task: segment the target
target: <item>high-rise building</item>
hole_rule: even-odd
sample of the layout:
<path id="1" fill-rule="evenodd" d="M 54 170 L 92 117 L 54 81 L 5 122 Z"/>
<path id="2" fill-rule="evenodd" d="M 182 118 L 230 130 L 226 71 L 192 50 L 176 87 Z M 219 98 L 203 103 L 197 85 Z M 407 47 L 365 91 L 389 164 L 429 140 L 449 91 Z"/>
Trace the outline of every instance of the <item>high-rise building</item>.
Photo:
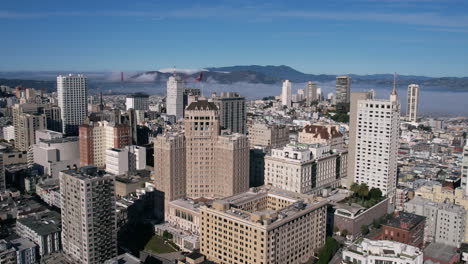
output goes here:
<path id="1" fill-rule="evenodd" d="M 67 135 L 75 136 L 78 135 L 79 126 L 84 123 L 88 113 L 87 102 L 87 97 L 88 93 L 87 86 L 87 80 L 85 76 L 81 74 L 76 75 L 71 74 L 67 75 L 59 75 L 57 78 L 57 84 L 58 104 L 61 110 L 62 128 L 62 132 Z"/>
<path id="2" fill-rule="evenodd" d="M 468 152 L 468 141 L 467 141 L 463 149 L 463 155 L 461 167 L 461 186 L 464 190 L 466 195 L 468 195 Z"/>
<path id="3" fill-rule="evenodd" d="M 60 107 L 56 106 L 48 106 L 44 108 L 44 114 L 46 115 L 47 125 L 47 129 L 50 130 L 58 132 L 62 132 L 62 128 L 61 111 Z"/>
<path id="4" fill-rule="evenodd" d="M 216 263 L 262 263 L 281 264 L 286 263 L 295 264 L 304 263 L 325 244 L 326 212 L 327 205 L 326 201 L 314 200 L 313 196 L 303 195 L 273 188 L 261 187 L 257 189 L 214 201 L 211 207 L 201 205 L 200 251 L 207 259 Z"/>
<path id="5" fill-rule="evenodd" d="M 126 100 L 126 110 L 132 109 L 137 110 L 148 111 L 149 109 L 149 95 L 142 93 L 137 93 L 133 94 L 127 95 Z"/>
<path id="6" fill-rule="evenodd" d="M 22 151 L 29 151 L 29 147 L 35 144 L 35 136 L 37 130 L 41 130 L 46 128 L 46 116 L 40 112 L 42 112 L 42 108 L 35 104 L 16 104 L 13 108 L 13 124 L 15 128 L 15 147 Z"/>
<path id="7" fill-rule="evenodd" d="M 187 190 L 187 196 L 195 198 L 200 197 L 224 197 L 248 189 L 249 154 L 248 141 L 245 135 L 235 134 L 228 136 L 220 136 L 219 112 L 217 107 L 213 102 L 203 101 L 198 101 L 190 104 L 186 110 L 186 117 L 184 121 L 185 128 L 186 146 Z"/>
<path id="8" fill-rule="evenodd" d="M 154 182 L 156 189 L 164 193 L 165 199 L 166 202 L 178 199 L 185 198 L 186 194 L 186 145 L 185 136 L 180 133 L 173 133 L 169 132 L 162 135 L 158 135 L 154 141 Z"/>
<path id="9" fill-rule="evenodd" d="M 309 81 L 307 84 L 305 94 L 306 98 L 306 102 L 307 106 L 310 106 L 314 101 L 318 100 L 317 95 L 317 83 Z"/>
<path id="10" fill-rule="evenodd" d="M 61 214 L 62 222 L 62 243 L 63 251 L 66 255 L 73 263 L 94 264 L 103 263 L 107 260 L 117 255 L 117 231 L 115 189 L 115 176 L 106 174 L 102 171 L 98 171 L 96 167 L 89 166 L 78 169 L 60 171 Z"/>
<path id="11" fill-rule="evenodd" d="M 292 86 L 290 81 L 288 80 L 284 80 L 286 81 L 283 81 L 282 91 L 281 100 L 283 106 L 291 107 L 292 105 Z"/>
<path id="12" fill-rule="evenodd" d="M 246 115 L 245 98 L 234 92 L 223 92 L 218 96 L 214 93 L 211 99 L 212 103 L 213 102 L 217 105 L 219 113 L 219 120 L 221 127 L 221 129 L 226 130 L 232 133 L 237 133 L 246 134 Z"/>
<path id="13" fill-rule="evenodd" d="M 337 107 L 338 108 L 345 110 L 350 108 L 346 106 L 350 103 L 350 92 L 351 80 L 350 76 L 337 76 L 336 79 L 336 95 L 335 99 Z"/>
<path id="14" fill-rule="evenodd" d="M 351 122 L 355 122 L 354 131 L 350 133 L 354 137 L 351 142 L 350 148 L 355 148 L 355 152 L 354 160 L 349 161 L 354 163 L 354 171 L 350 171 L 354 176 L 354 182 L 359 183 L 366 183 L 371 188 L 379 188 L 384 195 L 388 195 L 394 197 L 394 193 L 396 188 L 397 172 L 397 151 L 399 147 L 399 135 L 400 105 L 397 98 L 396 89 L 393 90 L 389 100 L 380 100 L 376 99 L 358 100 L 355 118 L 357 118 Z"/>
<path id="15" fill-rule="evenodd" d="M 81 125 L 79 129 L 79 139 L 80 161 L 80 166 L 93 165 L 99 167 L 104 167 L 106 163 L 106 150 L 110 148 L 122 148 L 131 144 L 130 127 L 126 124 L 113 124 L 106 121 L 101 121 L 97 122 L 92 122 L 88 124 Z"/>
<path id="16" fill-rule="evenodd" d="M 284 146 L 289 143 L 289 129 L 286 125 L 268 124 L 261 122 L 256 122 L 249 126 L 248 131 L 248 135 L 251 146 L 260 146 L 264 147 L 275 148 Z"/>
<path id="17" fill-rule="evenodd" d="M 184 112 L 183 104 L 184 90 L 184 83 L 180 76 L 175 75 L 168 78 L 167 84 L 167 93 L 166 104 L 167 114 L 170 115 L 175 116 L 177 120 L 183 118 Z"/>
<path id="18" fill-rule="evenodd" d="M 0 193 L 3 193 L 6 189 L 5 169 L 5 168 L 3 160 L 3 153 L 0 153 Z"/>
<path id="19" fill-rule="evenodd" d="M 350 98 L 350 108 L 349 131 L 348 156 L 349 163 L 348 161 L 348 173 L 346 178 L 342 182 L 343 186 L 350 187 L 354 181 L 355 162 L 356 150 L 356 138 L 358 119 L 357 120 L 358 110 L 358 100 L 364 100 L 373 99 L 373 93 L 367 92 L 352 92 Z"/>
<path id="20" fill-rule="evenodd" d="M 408 86 L 407 103 L 406 116 L 406 120 L 410 122 L 417 122 L 418 109 L 419 103 L 419 85 L 415 84 L 411 84 Z"/>

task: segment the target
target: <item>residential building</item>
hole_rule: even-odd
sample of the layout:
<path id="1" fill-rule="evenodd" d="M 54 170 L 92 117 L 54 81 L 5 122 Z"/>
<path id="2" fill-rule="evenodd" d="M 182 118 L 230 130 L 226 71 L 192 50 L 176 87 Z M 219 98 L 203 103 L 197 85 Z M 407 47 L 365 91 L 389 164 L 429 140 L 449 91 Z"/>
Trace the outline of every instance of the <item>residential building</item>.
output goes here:
<path id="1" fill-rule="evenodd" d="M 337 76 L 336 79 L 336 105 L 348 105 L 350 102 L 350 94 L 351 80 L 350 76 Z"/>
<path id="2" fill-rule="evenodd" d="M 416 197 L 405 204 L 405 212 L 408 212 L 426 217 L 425 232 L 424 230 L 425 237 L 424 242 L 432 242 L 449 245 L 458 248 L 464 240 L 465 235 L 466 217 L 466 210 L 461 206 L 445 201 L 441 203 L 437 203 L 430 200 L 419 197 Z"/>
<path id="3" fill-rule="evenodd" d="M 62 229 L 62 242 L 63 252 L 75 263 L 80 263 L 99 264 L 117 255 L 116 201 L 114 185 L 115 177 L 98 170 L 97 167 L 87 166 L 77 169 L 67 170 L 60 172 L 60 185 L 62 206 L 61 207 Z"/>
<path id="4" fill-rule="evenodd" d="M 265 181 L 265 160 L 266 152 L 265 148 L 254 146 L 254 147 L 250 149 L 250 160 L 249 165 L 250 169 L 249 176 L 249 187 L 258 187 L 264 185 Z"/>
<path id="5" fill-rule="evenodd" d="M 35 134 L 37 130 L 46 129 L 46 116 L 42 112 L 40 105 L 34 104 L 17 104 L 12 107 L 13 117 L 13 123 L 15 130 L 15 148 L 21 151 L 28 151 L 31 145 L 35 144 Z"/>
<path id="6" fill-rule="evenodd" d="M 28 217 L 17 219 L 16 226 L 16 232 L 22 237 L 27 238 L 34 242 L 38 247 L 40 256 L 48 255 L 56 252 L 60 252 L 62 247 L 61 244 L 61 221 L 60 214 L 53 211 L 47 211 L 45 212 L 41 212 Z"/>
<path id="7" fill-rule="evenodd" d="M 126 96 L 126 110 L 132 109 L 136 111 L 148 111 L 149 109 L 149 95 L 142 93 L 134 93 L 136 94 L 131 94 Z"/>
<path id="8" fill-rule="evenodd" d="M 168 78 L 167 85 L 167 94 L 166 101 L 167 115 L 175 116 L 176 120 L 178 120 L 184 117 L 183 99 L 184 91 L 184 82 L 179 75 L 175 75 Z"/>
<path id="9" fill-rule="evenodd" d="M 343 250 L 342 257 L 342 263 L 350 264 L 353 263 L 360 263 L 364 264 L 369 263 L 383 263 L 406 264 L 424 264 L 423 253 L 419 248 L 399 242 L 380 240 L 372 240 L 364 238 L 361 242 L 354 244 Z"/>
<path id="10" fill-rule="evenodd" d="M 347 152 L 336 152 L 332 153 L 329 146 L 294 144 L 290 144 L 282 148 L 272 149 L 271 154 L 265 156 L 265 184 L 266 184 L 292 192 L 314 194 L 321 194 L 322 190 L 326 188 L 334 188 L 339 186 L 342 177 L 346 175 L 347 161 Z"/>
<path id="11" fill-rule="evenodd" d="M 3 139 L 8 142 L 15 139 L 15 127 L 12 125 L 8 126 L 6 126 L 2 128 L 3 130 Z"/>
<path id="12" fill-rule="evenodd" d="M 11 242 L 5 241 L 7 240 L 2 239 L 1 241 L 0 239 L 0 263 L 5 264 L 17 264 L 16 250 L 13 246 Z"/>
<path id="13" fill-rule="evenodd" d="M 357 139 L 356 135 L 358 131 L 357 129 L 358 123 L 358 101 L 363 100 L 373 99 L 373 93 L 369 92 L 352 92 L 350 98 L 350 106 L 349 133 L 349 137 L 348 150 L 349 154 L 348 171 L 347 179 L 343 181 L 343 185 L 349 188 L 354 181 L 355 175 L 355 163 L 357 147 Z"/>
<path id="14" fill-rule="evenodd" d="M 160 135 L 158 135 L 154 141 L 154 183 L 156 189 L 164 193 L 165 201 L 170 201 L 185 198 L 186 194 L 186 143 L 185 136 L 180 133 L 171 133 L 170 132 Z"/>
<path id="15" fill-rule="evenodd" d="M 21 238 L 14 239 L 10 241 L 12 245 L 16 252 L 16 263 L 19 264 L 36 264 L 38 260 L 37 259 L 36 254 L 37 256 L 37 245 L 35 244 L 30 240 L 26 238 L 21 237 Z"/>
<path id="16" fill-rule="evenodd" d="M 246 136 L 240 134 L 226 135 L 220 136 L 219 114 L 217 106 L 213 102 L 203 101 L 197 101 L 190 104 L 186 109 L 186 117 L 184 121 L 186 144 L 186 176 L 187 182 L 186 184 L 187 196 L 192 198 L 203 197 L 223 197 L 247 190 L 249 182 L 248 176 L 249 166 L 249 144 Z"/>
<path id="17" fill-rule="evenodd" d="M 419 85 L 415 84 L 410 84 L 408 87 L 407 101 L 406 116 L 406 120 L 410 122 L 417 122 L 418 113 L 419 99 Z"/>
<path id="18" fill-rule="evenodd" d="M 59 175 L 59 172 L 73 166 L 79 166 L 80 160 L 79 141 L 79 137 L 69 137 L 65 138 L 59 137 L 48 139 L 39 139 L 36 144 L 32 146 L 33 162 L 40 168 L 42 173 L 50 177 L 58 179 Z"/>
<path id="19" fill-rule="evenodd" d="M 81 74 L 76 75 L 70 74 L 68 75 L 59 75 L 57 78 L 57 85 L 58 105 L 61 109 L 62 131 L 66 136 L 77 136 L 79 127 L 85 121 L 88 112 L 87 101 L 88 90 L 87 89 L 87 80 L 85 76 Z"/>
<path id="20" fill-rule="evenodd" d="M 106 150 L 106 172 L 116 175 L 121 175 L 126 174 L 129 172 L 134 172 L 138 170 L 142 170 L 146 168 L 146 148 L 134 145 L 133 145 L 122 148 L 111 148 Z"/>
<path id="21" fill-rule="evenodd" d="M 248 135 L 249 141 L 251 146 L 260 146 L 272 148 L 276 148 L 284 146 L 288 144 L 290 140 L 289 139 L 289 128 L 283 125 L 272 124 L 268 124 L 261 122 L 254 122 L 248 129 Z"/>
<path id="22" fill-rule="evenodd" d="M 218 263 L 269 263 L 273 264 L 286 263 L 303 263 L 307 261 L 324 245 L 325 239 L 326 212 L 327 202 L 318 200 L 312 196 L 303 195 L 273 188 L 263 187 L 222 199 L 214 201 L 211 206 L 201 206 L 201 241 L 200 245 L 201 253 L 206 256 L 208 260 Z"/>
<path id="23" fill-rule="evenodd" d="M 292 85 L 290 81 L 288 80 L 284 80 L 283 83 L 282 89 L 281 100 L 282 106 L 291 107 L 292 105 Z"/>
<path id="24" fill-rule="evenodd" d="M 463 149 L 463 154 L 461 168 L 461 186 L 465 192 L 466 195 L 468 195 L 468 183 L 467 185 L 468 179 L 468 141 L 467 141 Z"/>
<path id="25" fill-rule="evenodd" d="M 306 103 L 307 106 L 310 106 L 312 103 L 313 102 L 318 100 L 317 91 L 317 83 L 309 81 L 307 84 L 305 91 Z"/>
<path id="26" fill-rule="evenodd" d="M 382 100 L 370 99 L 357 101 L 357 112 L 354 127 L 352 143 L 354 144 L 348 147 L 355 148 L 355 152 L 354 160 L 349 161 L 354 163 L 354 171 L 349 172 L 354 174 L 354 182 L 359 184 L 366 183 L 371 188 L 379 188 L 384 195 L 395 196 L 396 183 L 397 177 L 397 154 L 399 138 L 399 126 L 400 108 L 395 89 L 392 92 L 390 100 Z"/>
<path id="27" fill-rule="evenodd" d="M 122 148 L 131 144 L 130 126 L 126 124 L 115 124 L 104 121 L 99 121 L 97 122 L 92 122 L 88 124 L 81 125 L 79 131 L 79 142 L 80 162 L 80 166 L 93 165 L 99 167 L 104 167 L 106 164 L 106 150 L 110 148 Z"/>
<path id="28" fill-rule="evenodd" d="M 404 212 L 397 212 L 393 218 L 392 218 L 384 224 L 382 224 L 382 233 L 379 239 L 396 241 L 417 247 L 422 248 L 424 241 L 424 230 L 426 221 L 425 217 L 418 215 L 410 213 Z"/>
<path id="29" fill-rule="evenodd" d="M 214 92 L 210 101 L 214 102 L 218 108 L 220 125 L 222 130 L 226 130 L 231 133 L 235 133 L 246 134 L 246 121 L 247 117 L 246 115 L 245 98 L 234 92 L 223 92 L 218 96 Z"/>
<path id="30" fill-rule="evenodd" d="M 331 149 L 342 149 L 344 144 L 344 139 L 343 134 L 339 131 L 339 127 L 329 124 L 318 124 L 316 125 L 306 125 L 298 134 L 298 142 L 305 144 L 321 144 L 330 146 Z"/>

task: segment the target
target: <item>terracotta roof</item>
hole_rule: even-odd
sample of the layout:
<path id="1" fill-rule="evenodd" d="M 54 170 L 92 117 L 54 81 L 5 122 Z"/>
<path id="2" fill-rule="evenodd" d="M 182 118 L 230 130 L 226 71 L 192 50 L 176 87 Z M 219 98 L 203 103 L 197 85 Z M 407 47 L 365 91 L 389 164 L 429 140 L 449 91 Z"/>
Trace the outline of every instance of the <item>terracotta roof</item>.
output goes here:
<path id="1" fill-rule="evenodd" d="M 314 137 L 328 140 L 334 138 L 342 137 L 343 135 L 338 131 L 336 127 L 332 126 L 326 127 L 328 126 L 314 125 L 306 125 L 302 131 L 303 132 L 312 134 L 316 135 Z"/>
<path id="2" fill-rule="evenodd" d="M 186 109 L 187 110 L 218 110 L 217 106 L 212 102 L 209 102 L 205 100 L 201 100 L 201 101 L 192 102 Z"/>

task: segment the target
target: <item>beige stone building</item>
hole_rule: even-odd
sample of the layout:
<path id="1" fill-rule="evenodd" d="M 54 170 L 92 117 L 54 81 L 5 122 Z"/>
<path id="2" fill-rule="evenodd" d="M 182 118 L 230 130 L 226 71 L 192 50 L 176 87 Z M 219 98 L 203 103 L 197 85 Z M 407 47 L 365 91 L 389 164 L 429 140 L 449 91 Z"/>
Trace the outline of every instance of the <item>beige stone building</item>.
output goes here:
<path id="1" fill-rule="evenodd" d="M 181 133 L 173 132 L 175 133 L 167 133 L 163 135 L 158 135 L 154 141 L 154 172 L 155 188 L 165 193 L 165 202 L 178 199 L 185 198 L 186 194 L 186 145 L 185 136 Z"/>
<path id="2" fill-rule="evenodd" d="M 339 127 L 335 125 L 327 124 L 322 125 L 318 124 L 316 125 L 306 125 L 298 134 L 298 142 L 305 144 L 319 144 L 330 145 L 331 149 L 342 149 L 344 142 L 343 134 L 339 131 Z"/>
<path id="3" fill-rule="evenodd" d="M 248 135 L 251 146 L 261 146 L 275 148 L 284 146 L 289 143 L 289 130 L 286 126 L 274 124 L 268 124 L 260 122 L 256 122 L 251 125 L 248 129 Z"/>
<path id="4" fill-rule="evenodd" d="M 46 116 L 45 114 L 39 113 L 42 111 L 40 106 L 36 104 L 15 104 L 12 109 L 13 115 L 13 123 L 15 131 L 15 148 L 22 151 L 28 151 L 30 146 L 36 143 L 35 140 L 35 132 L 38 130 L 46 129 L 47 125 Z"/>
<path id="5" fill-rule="evenodd" d="M 301 193 L 320 194 L 323 189 L 338 187 L 341 183 L 341 178 L 346 177 L 347 169 L 347 151 L 340 152 L 332 151 L 329 145 L 324 145 L 290 144 L 285 147 L 273 149 L 270 154 L 265 156 L 265 184 L 289 191 Z"/>
<path id="6" fill-rule="evenodd" d="M 326 201 L 314 200 L 313 196 L 308 196 L 268 187 L 264 187 L 215 201 L 211 206 L 201 206 L 201 241 L 200 246 L 201 252 L 209 260 L 219 263 L 233 263 L 279 264 L 288 263 L 292 264 L 305 262 L 325 243 L 326 209 Z"/>

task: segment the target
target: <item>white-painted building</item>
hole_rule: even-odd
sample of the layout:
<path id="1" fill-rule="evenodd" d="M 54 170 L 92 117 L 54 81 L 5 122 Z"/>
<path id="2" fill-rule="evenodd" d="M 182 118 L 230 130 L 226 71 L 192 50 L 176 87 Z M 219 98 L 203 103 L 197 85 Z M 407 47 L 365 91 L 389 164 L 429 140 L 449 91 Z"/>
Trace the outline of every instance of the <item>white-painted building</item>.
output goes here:
<path id="1" fill-rule="evenodd" d="M 419 248 L 398 242 L 383 240 L 371 240 L 364 238 L 361 243 L 352 245 L 343 251 L 342 256 L 342 262 L 348 264 L 356 263 L 361 264 L 383 264 L 387 263 L 400 264 L 423 264 L 423 253 Z"/>
<path id="2" fill-rule="evenodd" d="M 126 110 L 128 111 L 129 109 L 140 110 L 146 111 L 149 110 L 149 95 L 141 93 L 137 93 L 133 94 L 127 95 L 126 100 Z"/>
<path id="3" fill-rule="evenodd" d="M 167 115 L 172 115 L 176 117 L 176 120 L 183 118 L 184 109 L 183 108 L 183 94 L 185 85 L 183 81 L 180 76 L 175 75 L 168 78 L 167 84 L 167 94 L 166 101 Z"/>
<path id="4" fill-rule="evenodd" d="M 146 148 L 134 145 L 123 148 L 110 148 L 106 150 L 106 172 L 116 175 L 121 175 L 125 174 L 130 171 L 133 171 L 145 169 L 146 165 Z"/>
<path id="5" fill-rule="evenodd" d="M 9 125 L 11 126 L 7 126 L 3 127 L 3 139 L 9 142 L 11 140 L 15 140 L 15 129 L 13 125 Z"/>
<path id="6" fill-rule="evenodd" d="M 419 85 L 415 84 L 411 84 L 408 86 L 407 103 L 406 116 L 406 120 L 410 122 L 417 122 L 417 118 L 419 101 Z"/>
<path id="7" fill-rule="evenodd" d="M 57 178 L 58 179 L 60 171 L 67 169 L 67 167 L 79 166 L 80 161 L 79 144 L 78 137 L 69 137 L 65 138 L 40 139 L 37 144 L 32 146 L 33 158 L 34 164 L 39 165 L 43 170 L 44 175 L 47 175 L 53 178 Z"/>
<path id="8" fill-rule="evenodd" d="M 381 100 L 375 99 L 359 100 L 357 103 L 357 109 L 356 120 L 352 120 L 355 124 L 354 139 L 355 145 L 349 147 L 354 148 L 356 153 L 353 161 L 349 161 L 354 163 L 354 171 L 348 172 L 354 174 L 354 182 L 359 184 L 366 183 L 371 188 L 379 188 L 384 195 L 391 194 L 393 196 L 396 188 L 397 172 L 397 155 L 399 135 L 400 108 L 395 89 L 388 100 Z"/>
<path id="9" fill-rule="evenodd" d="M 70 74 L 68 75 L 59 75 L 57 78 L 57 86 L 58 104 L 61 110 L 62 128 L 62 132 L 67 135 L 77 135 L 79 126 L 84 122 L 88 114 L 87 103 L 87 97 L 88 93 L 87 86 L 87 80 L 85 76 L 81 74 L 76 75 Z"/>
<path id="10" fill-rule="evenodd" d="M 291 107 L 292 105 L 292 85 L 290 81 L 288 80 L 284 80 L 286 81 L 283 81 L 282 91 L 281 100 L 283 106 Z"/>

